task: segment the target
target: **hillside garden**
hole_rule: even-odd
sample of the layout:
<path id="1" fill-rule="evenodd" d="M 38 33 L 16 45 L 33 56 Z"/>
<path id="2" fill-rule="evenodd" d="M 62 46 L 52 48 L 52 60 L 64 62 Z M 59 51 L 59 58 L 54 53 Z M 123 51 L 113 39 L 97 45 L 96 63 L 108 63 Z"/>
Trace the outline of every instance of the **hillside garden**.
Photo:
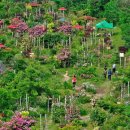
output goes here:
<path id="1" fill-rule="evenodd" d="M 34 1 L 26 0 L 1 0 L 0 3 L 0 130 L 130 130 L 130 46 L 130 4 L 129 0 L 62 0 L 38 0 Z M 76 79 L 76 84 L 72 83 L 75 75 Z"/>

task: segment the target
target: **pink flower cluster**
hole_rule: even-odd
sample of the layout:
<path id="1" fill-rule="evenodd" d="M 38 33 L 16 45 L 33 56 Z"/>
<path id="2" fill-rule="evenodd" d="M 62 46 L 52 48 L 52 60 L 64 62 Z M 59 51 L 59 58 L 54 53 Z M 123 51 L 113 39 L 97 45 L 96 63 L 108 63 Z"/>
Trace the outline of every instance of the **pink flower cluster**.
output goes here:
<path id="1" fill-rule="evenodd" d="M 85 36 L 90 36 L 90 35 L 94 30 L 95 29 L 91 26 L 87 26 L 85 29 Z"/>
<path id="2" fill-rule="evenodd" d="M 8 27 L 8 28 L 13 29 L 15 29 L 15 31 L 21 33 L 27 31 L 28 27 L 28 25 L 24 22 L 18 18 L 13 18 L 11 21 L 11 23 Z"/>
<path id="3" fill-rule="evenodd" d="M 70 34 L 72 30 L 72 26 L 69 24 L 67 25 L 63 25 L 58 28 L 59 32 L 64 32 L 62 33 Z"/>
<path id="4" fill-rule="evenodd" d="M 62 52 L 57 55 L 57 59 L 62 61 L 66 60 L 70 57 L 70 53 L 71 54 L 69 49 L 65 48 L 60 51 Z"/>
<path id="5" fill-rule="evenodd" d="M 29 29 L 28 31 L 30 36 L 32 37 L 36 37 L 40 36 L 46 32 L 46 27 L 42 25 L 38 25 L 34 27 Z"/>
<path id="6" fill-rule="evenodd" d="M 16 113 L 9 122 L 2 122 L 1 125 L 2 123 L 0 130 L 31 130 L 30 128 L 33 124 L 34 126 L 35 121 L 33 120 L 29 117 L 23 117 L 20 113 Z"/>

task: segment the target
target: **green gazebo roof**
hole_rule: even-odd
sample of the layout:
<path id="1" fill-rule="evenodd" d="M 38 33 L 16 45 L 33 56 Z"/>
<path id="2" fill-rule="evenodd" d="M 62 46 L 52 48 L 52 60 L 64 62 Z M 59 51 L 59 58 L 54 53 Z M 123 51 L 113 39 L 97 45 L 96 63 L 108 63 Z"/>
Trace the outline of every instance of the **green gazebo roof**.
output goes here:
<path id="1" fill-rule="evenodd" d="M 112 29 L 113 27 L 113 23 L 108 23 L 108 22 L 104 20 L 100 22 L 101 23 L 96 24 L 96 28 L 108 29 Z"/>

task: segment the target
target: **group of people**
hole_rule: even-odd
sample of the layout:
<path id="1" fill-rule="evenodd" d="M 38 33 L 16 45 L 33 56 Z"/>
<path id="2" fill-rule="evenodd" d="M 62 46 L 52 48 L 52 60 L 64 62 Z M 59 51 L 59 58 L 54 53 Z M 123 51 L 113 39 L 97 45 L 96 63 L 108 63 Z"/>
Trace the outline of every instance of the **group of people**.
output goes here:
<path id="1" fill-rule="evenodd" d="M 106 64 L 104 68 L 104 74 L 103 72 L 104 76 L 105 80 L 108 76 L 109 81 L 110 79 L 111 81 L 112 74 L 116 73 L 116 64 L 113 64 L 112 67 L 112 69 L 107 69 L 107 68 Z M 76 75 L 73 75 L 72 80 L 73 89 L 76 85 L 77 81 Z M 64 76 L 64 80 L 65 82 L 69 80 L 70 78 L 68 75 L 68 71 L 66 71 L 66 74 Z"/>
<path id="2" fill-rule="evenodd" d="M 113 64 L 112 67 L 112 69 L 107 69 L 107 68 L 106 64 L 104 68 L 104 74 L 103 72 L 104 75 L 105 80 L 106 79 L 108 75 L 108 79 L 111 80 L 112 74 L 116 73 L 116 64 Z"/>

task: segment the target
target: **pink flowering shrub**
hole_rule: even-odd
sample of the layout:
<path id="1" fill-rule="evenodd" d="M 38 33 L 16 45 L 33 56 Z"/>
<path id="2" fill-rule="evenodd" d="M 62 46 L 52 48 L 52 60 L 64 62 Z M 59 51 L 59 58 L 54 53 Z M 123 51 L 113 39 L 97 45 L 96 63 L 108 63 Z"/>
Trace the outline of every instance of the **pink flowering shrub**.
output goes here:
<path id="1" fill-rule="evenodd" d="M 6 122 L 3 122 L 2 121 L 1 126 L 0 130 L 32 130 L 30 128 L 33 124 L 34 126 L 35 121 L 33 120 L 29 117 L 23 117 L 20 113 L 16 113 L 12 118 L 10 121 Z"/>
<path id="2" fill-rule="evenodd" d="M 31 38 L 32 37 L 36 37 L 40 36 L 46 32 L 46 27 L 42 25 L 38 25 L 34 27 L 29 29 L 28 31 Z"/>
<path id="3" fill-rule="evenodd" d="M 85 36 L 90 36 L 90 35 L 94 30 L 95 29 L 91 26 L 87 26 L 85 29 Z"/>
<path id="4" fill-rule="evenodd" d="M 70 34 L 72 30 L 72 26 L 69 24 L 67 25 L 63 25 L 58 28 L 59 32 L 62 32 L 66 34 Z"/>
<path id="5" fill-rule="evenodd" d="M 9 25 L 14 26 L 16 27 L 15 31 L 21 33 L 22 33 L 28 30 L 28 25 L 20 19 L 18 18 L 14 18 L 11 20 L 11 24 Z"/>
<path id="6" fill-rule="evenodd" d="M 21 33 L 27 31 L 28 27 L 26 23 L 25 22 L 21 22 L 17 24 L 17 30 L 16 31 Z"/>

